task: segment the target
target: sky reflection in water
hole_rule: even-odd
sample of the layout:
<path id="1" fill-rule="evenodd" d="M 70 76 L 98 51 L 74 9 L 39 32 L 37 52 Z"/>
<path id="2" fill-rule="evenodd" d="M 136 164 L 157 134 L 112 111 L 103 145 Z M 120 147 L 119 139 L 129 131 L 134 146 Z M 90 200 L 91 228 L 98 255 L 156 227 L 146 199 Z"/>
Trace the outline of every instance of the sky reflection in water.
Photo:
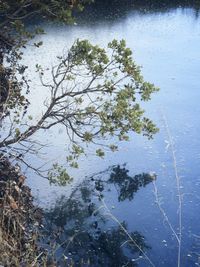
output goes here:
<path id="1" fill-rule="evenodd" d="M 31 62 L 34 70 L 35 64 L 40 63 L 46 66 L 51 66 L 55 61 L 55 57 L 62 52 L 64 47 L 69 47 L 77 37 L 82 39 L 87 38 L 92 42 L 103 46 L 114 38 L 120 39 L 125 38 L 128 46 L 133 50 L 133 55 L 137 63 L 143 66 L 143 72 L 145 79 L 153 82 L 161 88 L 160 92 L 153 96 L 152 101 L 144 106 L 150 117 L 154 119 L 160 129 L 160 131 L 151 142 L 140 136 L 132 136 L 132 142 L 122 144 L 119 152 L 115 154 L 108 153 L 103 161 L 92 156 L 81 161 L 79 170 L 73 172 L 76 183 L 93 174 L 103 172 L 100 176 L 102 180 L 110 175 L 104 173 L 110 166 L 119 164 L 123 170 L 122 164 L 127 163 L 126 167 L 131 174 L 155 172 L 157 176 L 156 184 L 159 192 L 159 200 L 175 230 L 178 234 L 178 203 L 173 160 L 166 127 L 169 127 L 174 146 L 178 172 L 181 179 L 181 191 L 183 195 L 182 250 L 182 267 L 188 267 L 199 266 L 200 240 L 199 208 L 200 198 L 200 176 L 199 172 L 200 160 L 200 141 L 199 137 L 200 127 L 200 108 L 199 101 L 200 97 L 199 82 L 200 60 L 200 28 L 199 9 L 196 1 L 182 1 L 182 8 L 179 1 L 173 1 L 174 4 L 161 4 L 157 1 L 152 8 L 151 1 L 145 1 L 145 6 L 137 5 L 138 1 L 134 1 L 135 6 L 129 5 L 131 1 L 125 1 L 125 4 L 114 9 L 101 4 L 102 12 L 98 13 L 94 10 L 80 17 L 76 26 L 43 25 L 48 33 L 43 38 L 44 44 L 39 53 L 31 48 L 25 59 L 27 63 Z M 123 179 L 127 172 L 118 174 L 120 184 L 123 180 L 126 187 L 120 187 L 118 183 L 106 183 L 106 187 L 111 187 L 110 191 L 104 188 L 104 198 L 109 208 L 117 219 L 121 222 L 125 221 L 129 233 L 137 231 L 139 240 L 143 242 L 142 246 L 155 266 L 177 266 L 177 242 L 155 203 L 154 188 L 152 181 L 144 188 L 139 186 L 136 191 L 126 190 L 135 188 L 135 184 L 127 183 Z M 43 206 L 49 200 L 50 204 L 58 197 L 56 210 L 51 210 L 52 214 L 57 211 L 59 217 L 53 222 L 66 224 L 68 216 L 74 204 L 83 216 L 78 219 L 86 229 L 83 236 L 82 246 L 88 248 L 92 242 L 97 246 L 101 244 L 99 237 L 103 238 L 100 233 L 94 238 L 96 228 L 90 226 L 96 219 L 88 211 L 88 202 L 84 200 L 81 189 L 71 199 L 61 198 L 61 194 L 70 195 L 70 187 L 63 189 L 56 187 L 50 187 L 46 182 L 33 175 L 29 175 L 29 183 Z M 51 143 L 52 147 L 46 149 L 47 156 L 43 160 L 58 159 L 65 162 L 67 143 L 63 130 L 58 128 L 45 135 L 37 135 L 40 140 Z M 114 234 L 116 238 L 113 242 L 113 246 L 118 247 L 116 259 L 124 263 L 137 256 L 133 251 L 126 249 L 119 249 L 119 243 L 126 239 L 123 232 L 122 235 L 117 224 L 106 217 L 106 223 L 102 218 L 101 229 L 108 231 L 108 224 L 111 228 L 107 235 L 111 240 Z M 34 82 L 37 86 L 31 97 L 33 102 L 42 103 L 46 95 L 45 90 L 41 91 L 37 77 L 33 75 Z M 123 266 L 121 265 L 110 265 L 111 257 L 101 250 L 93 260 L 98 262 L 98 257 L 105 260 L 105 265 L 99 266 Z M 94 193 L 95 181 L 90 181 L 88 191 L 89 197 L 94 205 L 100 204 Z M 72 217 L 66 229 L 66 235 L 69 239 L 68 231 L 74 232 L 75 222 Z M 141 260 L 130 264 L 136 263 L 140 266 L 150 266 L 148 261 Z M 80 247 L 77 239 L 70 249 L 74 246 L 80 252 Z M 37 116 L 39 110 L 33 105 L 32 113 Z M 84 237 L 89 226 L 91 228 L 90 236 Z M 65 232 L 58 242 L 65 241 Z M 34 159 L 36 164 L 42 160 Z M 88 238 L 93 238 L 89 243 Z M 79 212 L 73 215 L 79 216 Z M 103 244 L 107 244 L 104 239 Z"/>

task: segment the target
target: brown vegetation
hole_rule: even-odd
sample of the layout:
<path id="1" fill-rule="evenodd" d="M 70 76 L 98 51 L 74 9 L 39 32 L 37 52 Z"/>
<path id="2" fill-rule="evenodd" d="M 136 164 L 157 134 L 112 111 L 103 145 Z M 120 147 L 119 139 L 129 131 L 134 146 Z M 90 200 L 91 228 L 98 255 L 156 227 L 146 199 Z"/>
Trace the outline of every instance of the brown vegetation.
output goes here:
<path id="1" fill-rule="evenodd" d="M 20 168 L 17 166 L 12 166 L 7 159 L 1 157 L 0 166 L 0 237 L 0 263 L 4 266 L 34 266 L 35 259 L 37 259 L 39 254 L 40 253 L 36 243 L 38 227 L 41 213 L 39 209 L 35 208 L 33 204 L 33 198 L 29 189 L 25 184 L 24 186 L 25 177 L 20 174 Z"/>

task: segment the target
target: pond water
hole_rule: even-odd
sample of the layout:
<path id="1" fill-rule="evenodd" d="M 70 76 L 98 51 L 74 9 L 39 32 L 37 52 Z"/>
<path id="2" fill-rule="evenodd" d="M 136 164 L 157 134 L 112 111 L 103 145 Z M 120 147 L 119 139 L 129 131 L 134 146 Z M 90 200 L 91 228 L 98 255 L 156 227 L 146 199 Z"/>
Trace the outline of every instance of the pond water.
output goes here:
<path id="1" fill-rule="evenodd" d="M 46 96 L 45 90 L 41 88 L 34 67 L 37 63 L 50 67 L 55 61 L 56 56 L 62 53 L 63 49 L 69 48 L 76 38 L 88 39 L 93 43 L 103 46 L 113 39 L 125 39 L 128 45 L 133 51 L 133 56 L 137 63 L 143 67 L 142 72 L 146 80 L 154 83 L 160 90 L 145 107 L 148 116 L 152 118 L 160 129 L 159 133 L 150 141 L 144 137 L 133 135 L 130 142 L 121 144 L 118 153 L 107 153 L 103 160 L 92 156 L 81 160 L 79 170 L 70 170 L 75 179 L 73 184 L 64 188 L 52 186 L 33 173 L 28 174 L 29 178 L 28 182 L 32 189 L 37 200 L 42 207 L 48 207 L 46 218 L 46 232 L 49 239 L 57 241 L 56 255 L 60 261 L 60 266 L 105 266 L 178 266 L 187 267 L 200 266 L 200 140 L 199 136 L 200 128 L 200 83 L 199 79 L 200 67 L 200 21 L 198 7 L 185 1 L 183 6 L 178 3 L 161 5 L 133 5 L 133 1 L 125 1 L 123 6 L 117 1 L 110 5 L 103 0 L 104 5 L 99 3 L 96 8 L 92 6 L 78 18 L 77 25 L 69 26 L 42 24 L 47 34 L 42 37 L 44 44 L 39 51 L 30 47 L 23 60 L 33 68 L 29 69 L 35 90 L 31 92 L 31 98 L 32 104 L 31 111 L 36 118 L 42 110 L 42 103 Z M 65 162 L 67 147 L 67 140 L 62 128 L 54 128 L 47 134 L 38 134 L 37 138 L 51 145 L 45 149 L 46 155 L 36 159 L 29 156 L 29 160 L 37 164 L 47 161 L 51 163 L 55 161 Z M 177 264 L 179 244 L 181 264 Z M 180 223 L 180 211 L 183 216 Z M 60 233 L 55 234 L 59 227 Z"/>

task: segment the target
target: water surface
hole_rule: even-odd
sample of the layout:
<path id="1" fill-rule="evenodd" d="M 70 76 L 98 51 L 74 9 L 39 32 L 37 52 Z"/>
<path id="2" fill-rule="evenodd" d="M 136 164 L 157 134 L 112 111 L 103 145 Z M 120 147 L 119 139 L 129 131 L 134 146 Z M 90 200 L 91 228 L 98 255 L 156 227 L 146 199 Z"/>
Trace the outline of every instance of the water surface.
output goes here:
<path id="1" fill-rule="evenodd" d="M 61 259 L 64 252 L 67 261 L 76 262 L 75 266 L 81 266 L 81 260 L 88 266 L 155 266 L 177 266 L 178 243 L 173 233 L 156 203 L 155 189 L 158 189 L 159 202 L 176 233 L 180 233 L 179 216 L 179 205 L 176 176 L 176 170 L 180 179 L 180 187 L 182 198 L 182 223 L 181 266 L 186 267 L 200 266 L 200 226 L 199 222 L 200 200 L 200 140 L 199 136 L 200 128 L 200 107 L 199 103 L 200 95 L 200 84 L 199 80 L 200 64 L 200 23 L 198 7 L 184 1 L 182 6 L 178 3 L 152 6 L 135 4 L 130 5 L 130 1 L 125 1 L 124 7 L 119 5 L 114 9 L 108 5 L 100 5 L 101 9 L 90 8 L 78 20 L 77 25 L 67 26 L 43 24 L 47 34 L 42 37 L 44 44 L 40 52 L 30 47 L 24 61 L 33 66 L 30 71 L 33 78 L 35 91 L 31 92 L 31 102 L 39 104 L 32 107 L 32 112 L 36 118 L 42 112 L 38 108 L 46 96 L 46 91 L 40 87 L 37 75 L 33 73 L 34 66 L 38 63 L 48 66 L 54 65 L 56 56 L 60 54 L 78 38 L 83 39 L 89 39 L 92 43 L 104 46 L 114 38 L 126 40 L 127 44 L 133 51 L 133 56 L 137 63 L 143 67 L 142 72 L 146 80 L 150 81 L 160 87 L 161 91 L 152 97 L 152 101 L 145 105 L 146 112 L 156 123 L 160 131 L 151 142 L 143 137 L 131 134 L 131 142 L 120 144 L 120 152 L 113 154 L 108 152 L 104 160 L 92 156 L 81 160 L 79 170 L 70 172 L 75 176 L 75 183 L 82 183 L 71 198 L 61 198 L 62 193 L 67 197 L 71 191 L 70 187 L 62 189 L 58 187 L 50 187 L 46 181 L 32 174 L 29 183 L 42 206 L 48 202 L 52 207 L 48 214 L 48 219 L 65 230 L 57 241 L 64 244 L 58 251 Z M 48 135 L 39 134 L 37 138 L 52 145 L 45 150 L 46 154 L 42 159 L 33 159 L 36 165 L 46 160 L 65 162 L 67 147 L 67 139 L 62 128 L 57 128 L 49 131 Z M 122 244 L 131 238 L 126 234 L 131 232 L 134 240 L 139 243 L 143 253 L 131 242 Z M 65 241 L 78 232 L 82 233 L 67 246 Z M 97 217 L 91 209 L 91 205 L 97 209 L 104 204 Z M 145 181 L 144 177 L 148 178 L 149 173 L 156 173 L 156 179 Z M 112 183 L 108 181 L 112 175 L 114 169 L 117 173 Z M 83 186 L 87 192 L 85 200 L 81 190 Z M 75 205 L 78 210 L 75 214 L 70 210 Z M 109 246 L 113 248 L 110 252 L 102 249 Z M 119 222 L 126 224 L 126 233 Z M 135 175 L 139 175 L 140 182 L 134 180 Z M 55 222 L 55 216 L 54 204 L 58 212 Z M 105 209 L 106 203 L 113 217 Z M 86 263 L 89 257 L 92 265 Z M 120 197 L 120 189 L 125 193 Z M 112 246 L 107 242 L 112 239 Z M 126 180 L 125 185 L 120 176 Z M 173 151 L 170 149 L 173 143 Z M 87 252 L 92 249 L 91 253 Z"/>

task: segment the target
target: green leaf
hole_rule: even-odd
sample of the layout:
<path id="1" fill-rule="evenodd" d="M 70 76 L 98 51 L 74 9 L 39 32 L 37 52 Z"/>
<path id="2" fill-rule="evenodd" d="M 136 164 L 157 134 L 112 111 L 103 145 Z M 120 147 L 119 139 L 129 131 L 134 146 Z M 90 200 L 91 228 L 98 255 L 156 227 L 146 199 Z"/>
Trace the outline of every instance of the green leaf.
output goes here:
<path id="1" fill-rule="evenodd" d="M 102 157 L 102 159 L 105 155 L 104 151 L 101 149 L 98 149 L 96 150 L 96 154 L 98 157 Z"/>

